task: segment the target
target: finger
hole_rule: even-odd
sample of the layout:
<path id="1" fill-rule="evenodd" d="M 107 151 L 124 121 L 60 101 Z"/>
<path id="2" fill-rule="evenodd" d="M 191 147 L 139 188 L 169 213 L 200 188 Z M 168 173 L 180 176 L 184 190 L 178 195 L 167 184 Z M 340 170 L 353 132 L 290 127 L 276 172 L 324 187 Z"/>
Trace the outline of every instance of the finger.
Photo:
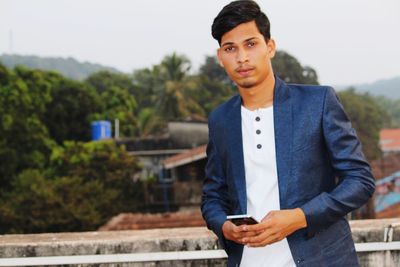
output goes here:
<path id="1" fill-rule="evenodd" d="M 270 231 L 272 230 L 266 230 L 261 233 L 257 235 L 251 237 L 247 237 L 243 238 L 243 242 L 247 243 L 245 244 L 252 243 L 258 243 L 262 242 L 262 241 L 267 239 L 270 236 L 274 234 Z"/>
<path id="2" fill-rule="evenodd" d="M 242 230 L 234 232 L 232 234 L 235 238 L 240 239 L 244 238 L 245 237 L 249 237 L 256 236 L 260 233 L 252 231 L 240 231 Z"/>
<path id="3" fill-rule="evenodd" d="M 239 233 L 244 231 L 243 226 L 237 226 L 233 224 L 232 229 L 234 233 Z"/>
<path id="4" fill-rule="evenodd" d="M 260 234 L 260 232 L 256 232 L 252 231 L 250 232 L 242 232 L 235 234 L 236 238 L 242 239 L 245 238 L 250 237 L 254 237 Z"/>
<path id="5" fill-rule="evenodd" d="M 247 232 L 243 232 L 242 235 L 244 237 L 254 237 L 259 235 L 265 231 L 249 231 Z"/>
<path id="6" fill-rule="evenodd" d="M 263 222 L 257 224 L 251 225 L 247 225 L 247 226 L 246 230 L 249 231 L 256 231 L 261 232 L 259 231 L 264 231 L 268 228 L 270 228 L 270 223 L 267 221 Z"/>
<path id="7" fill-rule="evenodd" d="M 280 241 L 280 237 L 277 235 L 270 235 L 265 239 L 259 242 L 247 242 L 246 245 L 250 247 L 264 247 L 264 246 L 272 244 L 276 242 Z"/>

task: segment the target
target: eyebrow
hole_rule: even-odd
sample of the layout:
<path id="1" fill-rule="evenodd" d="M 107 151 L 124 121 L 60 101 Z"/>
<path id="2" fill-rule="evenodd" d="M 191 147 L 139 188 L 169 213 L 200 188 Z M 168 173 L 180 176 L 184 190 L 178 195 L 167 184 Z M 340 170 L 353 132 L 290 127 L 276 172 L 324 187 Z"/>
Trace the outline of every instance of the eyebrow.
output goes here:
<path id="1" fill-rule="evenodd" d="M 228 45 L 232 45 L 235 43 L 233 42 L 228 42 L 224 43 L 220 46 L 223 47 Z M 254 39 L 259 39 L 256 37 L 251 37 L 247 39 L 242 42 L 245 43 Z"/>

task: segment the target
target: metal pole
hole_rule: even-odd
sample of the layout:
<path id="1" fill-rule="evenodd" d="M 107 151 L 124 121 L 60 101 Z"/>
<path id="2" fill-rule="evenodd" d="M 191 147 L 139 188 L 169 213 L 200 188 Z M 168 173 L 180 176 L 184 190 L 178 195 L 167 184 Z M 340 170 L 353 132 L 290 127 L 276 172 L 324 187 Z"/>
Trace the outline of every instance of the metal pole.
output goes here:
<path id="1" fill-rule="evenodd" d="M 115 139 L 118 139 L 119 137 L 119 119 L 115 119 L 115 134 L 114 132 Z"/>

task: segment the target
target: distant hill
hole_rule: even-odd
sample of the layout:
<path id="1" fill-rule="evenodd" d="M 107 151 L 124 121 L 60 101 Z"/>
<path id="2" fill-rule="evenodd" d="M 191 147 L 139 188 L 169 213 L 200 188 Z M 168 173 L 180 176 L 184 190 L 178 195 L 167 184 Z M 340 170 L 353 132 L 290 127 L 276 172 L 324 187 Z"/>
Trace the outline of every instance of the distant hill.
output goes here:
<path id="1" fill-rule="evenodd" d="M 53 70 L 57 71 L 63 75 L 72 79 L 78 80 L 82 80 L 86 78 L 93 73 L 100 71 L 105 70 L 112 72 L 121 72 L 115 68 L 104 66 L 99 64 L 95 64 L 87 62 L 80 62 L 75 59 L 70 57 L 67 58 L 55 57 L 24 56 L 20 55 L 1 54 L 0 57 L 0 62 L 9 68 L 13 68 L 17 65 L 22 65 L 31 68 L 36 69 L 49 70 Z"/>
<path id="2" fill-rule="evenodd" d="M 377 96 L 383 96 L 390 99 L 400 99 L 400 76 L 389 79 L 381 80 L 372 83 L 364 84 L 350 85 L 346 86 L 342 85 L 340 86 L 336 86 L 337 89 L 340 90 L 346 89 L 350 87 L 352 87 L 356 89 L 356 91 L 361 92 L 361 93 L 368 92 L 372 95 Z"/>

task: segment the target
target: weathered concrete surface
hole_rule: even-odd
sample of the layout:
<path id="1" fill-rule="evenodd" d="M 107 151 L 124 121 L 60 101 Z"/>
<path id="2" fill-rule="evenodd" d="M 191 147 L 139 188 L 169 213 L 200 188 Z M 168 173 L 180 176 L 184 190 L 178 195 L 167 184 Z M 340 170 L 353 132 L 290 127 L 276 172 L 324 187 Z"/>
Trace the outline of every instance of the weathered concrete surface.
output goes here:
<path id="1" fill-rule="evenodd" d="M 357 243 L 382 242 L 395 241 L 400 241 L 400 218 L 396 218 L 394 219 L 364 220 L 356 220 L 350 221 L 351 228 L 354 242 Z M 361 266 L 370 267 L 395 267 L 400 266 L 400 250 L 395 251 L 387 251 L 365 252 L 359 252 L 357 253 L 359 260 Z"/>
<path id="2" fill-rule="evenodd" d="M 400 241 L 400 218 L 396 218 L 392 219 L 386 219 L 364 220 L 354 220 L 350 221 L 351 230 L 352 230 L 353 239 L 355 243 L 378 242 L 383 242 L 388 240 L 384 240 L 385 232 L 385 228 L 388 228 L 390 225 L 393 230 L 393 234 L 392 241 Z"/>
<path id="3" fill-rule="evenodd" d="M 84 255 L 111 254 L 177 251 L 204 250 L 218 249 L 217 241 L 212 232 L 203 227 L 195 227 L 193 228 L 181 228 L 142 230 L 122 231 L 98 232 L 67 233 L 14 235 L 6 235 L 0 236 L 0 258 L 47 256 Z"/>
<path id="4" fill-rule="evenodd" d="M 125 231 L 69 233 L 18 235 L 6 235 L 0 236 L 0 258 L 48 256 L 88 255 L 134 253 L 202 250 L 220 249 L 215 235 L 204 227 L 194 227 L 192 228 L 181 228 Z M 351 227 L 355 243 L 378 242 L 383 242 L 385 238 L 385 229 L 390 225 L 392 229 L 392 241 L 400 241 L 400 218 L 398 219 L 370 220 L 351 221 Z M 358 254 L 362 266 L 389 266 L 400 266 L 400 251 L 379 251 L 377 252 L 363 252 Z M 169 262 L 165 261 L 157 262 L 120 264 L 99 264 L 91 266 L 175 266 L 224 266 L 227 261 L 221 260 L 177 261 Z"/>

